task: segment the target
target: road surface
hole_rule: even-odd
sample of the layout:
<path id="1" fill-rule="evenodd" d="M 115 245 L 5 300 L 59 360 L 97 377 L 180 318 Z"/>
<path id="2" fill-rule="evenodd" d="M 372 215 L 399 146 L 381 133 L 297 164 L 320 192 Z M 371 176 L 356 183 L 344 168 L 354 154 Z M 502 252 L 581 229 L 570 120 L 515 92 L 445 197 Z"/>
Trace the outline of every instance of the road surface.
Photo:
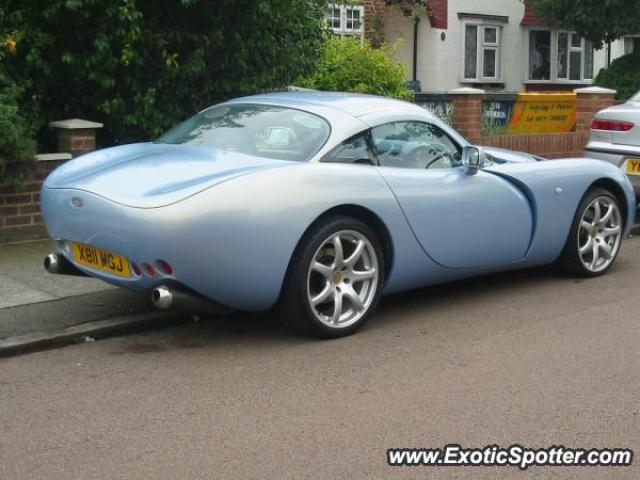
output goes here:
<path id="1" fill-rule="evenodd" d="M 599 478 L 640 479 L 640 297 L 639 293 L 640 239 L 626 241 L 620 258 L 611 274 L 592 280 L 567 279 L 545 269 L 497 275 L 385 298 L 377 316 L 358 335 L 334 341 L 311 341 L 294 336 L 266 317 L 238 316 L 0 360 L 0 479 L 39 479 L 336 478 L 469 478 L 480 479 Z M 523 472 L 511 467 L 388 467 L 385 450 L 392 447 L 438 447 L 455 442 L 467 447 L 519 444 L 532 447 L 628 447 L 636 452 L 634 467 L 533 467 Z"/>

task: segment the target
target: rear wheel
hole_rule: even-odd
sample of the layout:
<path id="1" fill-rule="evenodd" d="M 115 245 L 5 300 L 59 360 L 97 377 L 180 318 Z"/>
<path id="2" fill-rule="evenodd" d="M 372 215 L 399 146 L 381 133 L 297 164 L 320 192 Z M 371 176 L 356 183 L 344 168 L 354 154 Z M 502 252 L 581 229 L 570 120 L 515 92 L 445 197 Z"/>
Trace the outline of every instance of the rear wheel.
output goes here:
<path id="1" fill-rule="evenodd" d="M 373 231 L 364 223 L 354 218 L 343 216 L 334 216 L 321 221 L 306 233 L 295 253 L 290 266 L 280 303 L 280 313 L 290 325 L 305 333 L 324 338 L 333 338 L 349 335 L 361 327 L 368 319 L 376 307 L 380 297 L 384 276 L 384 261 L 381 246 Z"/>
<path id="2" fill-rule="evenodd" d="M 594 277 L 605 273 L 613 264 L 619 252 L 622 239 L 623 227 L 621 210 L 618 200 L 607 190 L 600 188 L 592 188 L 584 196 L 576 212 L 567 243 L 558 263 L 565 272 L 582 277 Z"/>

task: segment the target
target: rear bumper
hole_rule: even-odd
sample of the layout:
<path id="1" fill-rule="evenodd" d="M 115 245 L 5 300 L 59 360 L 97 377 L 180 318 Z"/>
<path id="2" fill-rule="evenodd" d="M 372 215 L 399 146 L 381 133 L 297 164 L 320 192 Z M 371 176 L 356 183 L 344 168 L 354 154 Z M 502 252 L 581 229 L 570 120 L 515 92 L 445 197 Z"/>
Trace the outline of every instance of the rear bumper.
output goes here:
<path id="1" fill-rule="evenodd" d="M 587 146 L 585 153 L 585 157 L 606 161 L 618 167 L 624 171 L 625 167 L 626 159 L 633 156 L 640 158 L 640 155 L 622 150 L 618 152 L 591 147 Z M 640 175 L 627 175 L 633 187 L 637 199 L 640 200 Z"/>

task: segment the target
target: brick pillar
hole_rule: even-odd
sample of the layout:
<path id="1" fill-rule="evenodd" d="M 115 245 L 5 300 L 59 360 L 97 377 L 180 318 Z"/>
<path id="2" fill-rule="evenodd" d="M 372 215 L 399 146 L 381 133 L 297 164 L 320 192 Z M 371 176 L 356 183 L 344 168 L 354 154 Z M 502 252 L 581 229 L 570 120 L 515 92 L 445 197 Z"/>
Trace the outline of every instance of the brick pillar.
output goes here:
<path id="1" fill-rule="evenodd" d="M 471 88 L 458 88 L 448 92 L 452 97 L 452 119 L 453 127 L 471 143 L 474 144 L 480 141 L 482 121 L 482 107 L 484 90 Z"/>
<path id="2" fill-rule="evenodd" d="M 383 20 L 385 12 L 385 0 L 363 0 L 359 3 L 364 7 L 364 31 L 365 39 L 375 46 L 382 44 L 384 41 L 384 33 Z"/>
<path id="3" fill-rule="evenodd" d="M 579 88 L 574 90 L 576 94 L 576 123 L 575 128 L 576 132 L 589 133 L 592 120 L 597 112 L 614 104 L 615 98 L 616 90 L 599 87 L 593 87 Z"/>
<path id="4" fill-rule="evenodd" d="M 59 121 L 51 122 L 50 127 L 58 130 L 57 134 L 58 148 L 59 152 L 69 153 L 74 157 L 95 150 L 96 142 L 96 129 L 103 127 L 103 124 L 80 119 L 70 119 Z"/>

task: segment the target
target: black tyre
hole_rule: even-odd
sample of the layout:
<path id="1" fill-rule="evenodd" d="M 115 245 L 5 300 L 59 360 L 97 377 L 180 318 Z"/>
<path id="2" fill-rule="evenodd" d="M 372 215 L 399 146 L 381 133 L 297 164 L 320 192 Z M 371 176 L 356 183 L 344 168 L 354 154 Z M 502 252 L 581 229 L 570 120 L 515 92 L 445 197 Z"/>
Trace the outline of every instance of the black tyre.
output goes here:
<path id="1" fill-rule="evenodd" d="M 348 216 L 336 215 L 318 221 L 304 235 L 292 257 L 277 311 L 280 317 L 297 330 L 309 335 L 322 338 L 335 338 L 352 334 L 366 323 L 378 304 L 384 280 L 384 260 L 381 245 L 373 230 L 360 220 Z"/>
<path id="2" fill-rule="evenodd" d="M 611 192 L 602 188 L 591 188 L 584 196 L 577 209 L 565 247 L 558 261 L 559 267 L 566 273 L 581 277 L 594 277 L 606 273 L 612 266 L 619 252 L 622 240 L 623 226 L 622 210 L 618 200 Z"/>

